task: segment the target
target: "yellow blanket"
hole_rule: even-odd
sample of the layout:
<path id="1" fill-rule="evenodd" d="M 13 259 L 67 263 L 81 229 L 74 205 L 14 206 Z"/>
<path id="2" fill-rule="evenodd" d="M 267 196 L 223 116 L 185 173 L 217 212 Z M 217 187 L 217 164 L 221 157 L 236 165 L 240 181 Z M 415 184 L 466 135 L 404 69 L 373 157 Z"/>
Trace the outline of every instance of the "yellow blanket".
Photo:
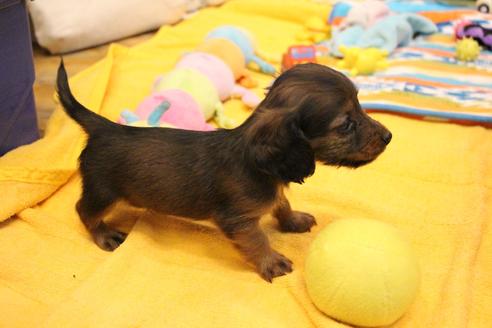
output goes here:
<path id="1" fill-rule="evenodd" d="M 115 223 L 131 231 L 125 243 L 113 253 L 104 252 L 93 243 L 80 222 L 74 209 L 81 187 L 76 161 L 85 139 L 83 131 L 57 108 L 50 122 L 44 139 L 9 153 L 0 159 L 0 327 L 208 327 L 344 327 L 316 310 L 307 295 L 303 280 L 303 264 L 309 244 L 320 230 L 334 220 L 350 217 L 371 218 L 391 223 L 409 237 L 418 255 L 422 273 L 422 283 L 418 296 L 411 309 L 394 327 L 490 327 L 492 318 L 492 131 L 482 128 L 418 121 L 382 114 L 373 116 L 392 130 L 394 138 L 388 149 L 375 163 L 357 170 L 340 169 L 318 166 L 315 175 L 302 186 L 292 185 L 289 196 L 294 207 L 315 214 L 319 224 L 310 234 L 281 234 L 270 217 L 264 217 L 263 224 L 273 246 L 294 261 L 295 272 L 267 284 L 245 263 L 231 245 L 214 227 L 176 218 L 160 217 L 136 210 L 114 219 Z M 235 24 L 249 29 L 258 39 L 258 45 L 264 52 L 280 56 L 287 46 L 296 43 L 295 36 L 302 28 L 301 23 L 311 15 L 326 15 L 328 9 L 305 1 L 281 1 L 238 0 L 230 2 L 220 8 L 206 9 L 176 26 L 162 28 L 151 41 L 130 49 L 113 45 L 105 59 L 70 80 L 74 92 L 83 104 L 114 120 L 123 108 L 134 108 L 149 92 L 155 76 L 170 69 L 179 55 L 197 45 L 208 31 L 218 24 Z M 227 114 L 240 121 L 249 114 L 237 100 L 226 104 Z M 256 74 L 263 88 L 271 78 Z"/>

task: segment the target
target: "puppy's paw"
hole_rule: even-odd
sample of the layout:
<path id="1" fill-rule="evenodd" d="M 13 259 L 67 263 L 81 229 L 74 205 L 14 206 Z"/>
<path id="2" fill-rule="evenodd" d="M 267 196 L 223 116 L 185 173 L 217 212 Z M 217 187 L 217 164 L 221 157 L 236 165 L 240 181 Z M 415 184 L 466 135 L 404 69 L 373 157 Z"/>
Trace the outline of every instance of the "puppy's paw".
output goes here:
<path id="1" fill-rule="evenodd" d="M 260 274 L 265 281 L 272 282 L 273 278 L 284 275 L 288 273 L 292 272 L 292 262 L 287 258 L 283 255 L 273 250 L 268 256 L 263 257 L 260 261 L 257 266 Z"/>
<path id="2" fill-rule="evenodd" d="M 107 228 L 96 231 L 93 235 L 96 244 L 102 249 L 106 251 L 113 251 L 123 243 L 127 236 L 127 234 L 107 227 Z"/>
<path id="3" fill-rule="evenodd" d="M 315 218 L 311 215 L 307 213 L 297 211 L 293 211 L 291 219 L 280 221 L 280 230 L 284 232 L 292 232 L 301 233 L 305 232 L 310 231 L 312 226 L 317 224 Z"/>

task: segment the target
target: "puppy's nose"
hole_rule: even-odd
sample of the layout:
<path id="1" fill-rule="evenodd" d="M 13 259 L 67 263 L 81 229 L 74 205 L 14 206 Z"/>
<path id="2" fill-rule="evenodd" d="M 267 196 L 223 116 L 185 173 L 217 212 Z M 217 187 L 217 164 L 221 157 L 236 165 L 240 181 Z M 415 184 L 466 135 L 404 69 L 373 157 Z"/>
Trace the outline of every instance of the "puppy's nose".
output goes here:
<path id="1" fill-rule="evenodd" d="M 389 144 L 392 139 L 392 133 L 388 131 L 384 133 L 381 137 L 383 141 L 387 144 Z"/>

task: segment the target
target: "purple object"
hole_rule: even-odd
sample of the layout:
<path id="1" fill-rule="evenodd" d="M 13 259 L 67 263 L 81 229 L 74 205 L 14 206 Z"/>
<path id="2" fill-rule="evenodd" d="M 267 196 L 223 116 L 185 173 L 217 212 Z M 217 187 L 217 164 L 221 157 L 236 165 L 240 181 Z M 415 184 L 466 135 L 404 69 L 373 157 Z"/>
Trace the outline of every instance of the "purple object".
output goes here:
<path id="1" fill-rule="evenodd" d="M 478 42 L 481 46 L 489 50 L 492 50 L 492 28 L 481 25 L 477 23 L 466 23 L 466 22 L 459 25 L 456 30 L 456 37 L 460 39 L 465 38 L 472 38 Z"/>
<path id="2" fill-rule="evenodd" d="M 32 86 L 34 81 L 34 71 L 32 55 L 32 49 L 28 17 L 24 1 L 18 0 L 0 0 L 0 156 L 12 149 L 24 144 L 31 143 L 39 138 Z"/>

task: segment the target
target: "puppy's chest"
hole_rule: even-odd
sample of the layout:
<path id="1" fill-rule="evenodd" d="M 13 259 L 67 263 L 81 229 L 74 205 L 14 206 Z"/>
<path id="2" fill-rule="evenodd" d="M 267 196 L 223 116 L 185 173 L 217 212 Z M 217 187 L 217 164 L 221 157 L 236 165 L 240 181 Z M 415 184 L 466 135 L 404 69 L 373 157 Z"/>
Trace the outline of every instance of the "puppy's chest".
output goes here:
<path id="1" fill-rule="evenodd" d="M 253 188 L 247 191 L 247 197 L 242 197 L 235 202 L 235 206 L 244 211 L 248 213 L 248 216 L 255 217 L 259 217 L 268 213 L 271 212 L 278 202 L 280 198 L 282 192 L 281 188 L 274 186 L 276 187 L 269 187 L 262 189 Z"/>

